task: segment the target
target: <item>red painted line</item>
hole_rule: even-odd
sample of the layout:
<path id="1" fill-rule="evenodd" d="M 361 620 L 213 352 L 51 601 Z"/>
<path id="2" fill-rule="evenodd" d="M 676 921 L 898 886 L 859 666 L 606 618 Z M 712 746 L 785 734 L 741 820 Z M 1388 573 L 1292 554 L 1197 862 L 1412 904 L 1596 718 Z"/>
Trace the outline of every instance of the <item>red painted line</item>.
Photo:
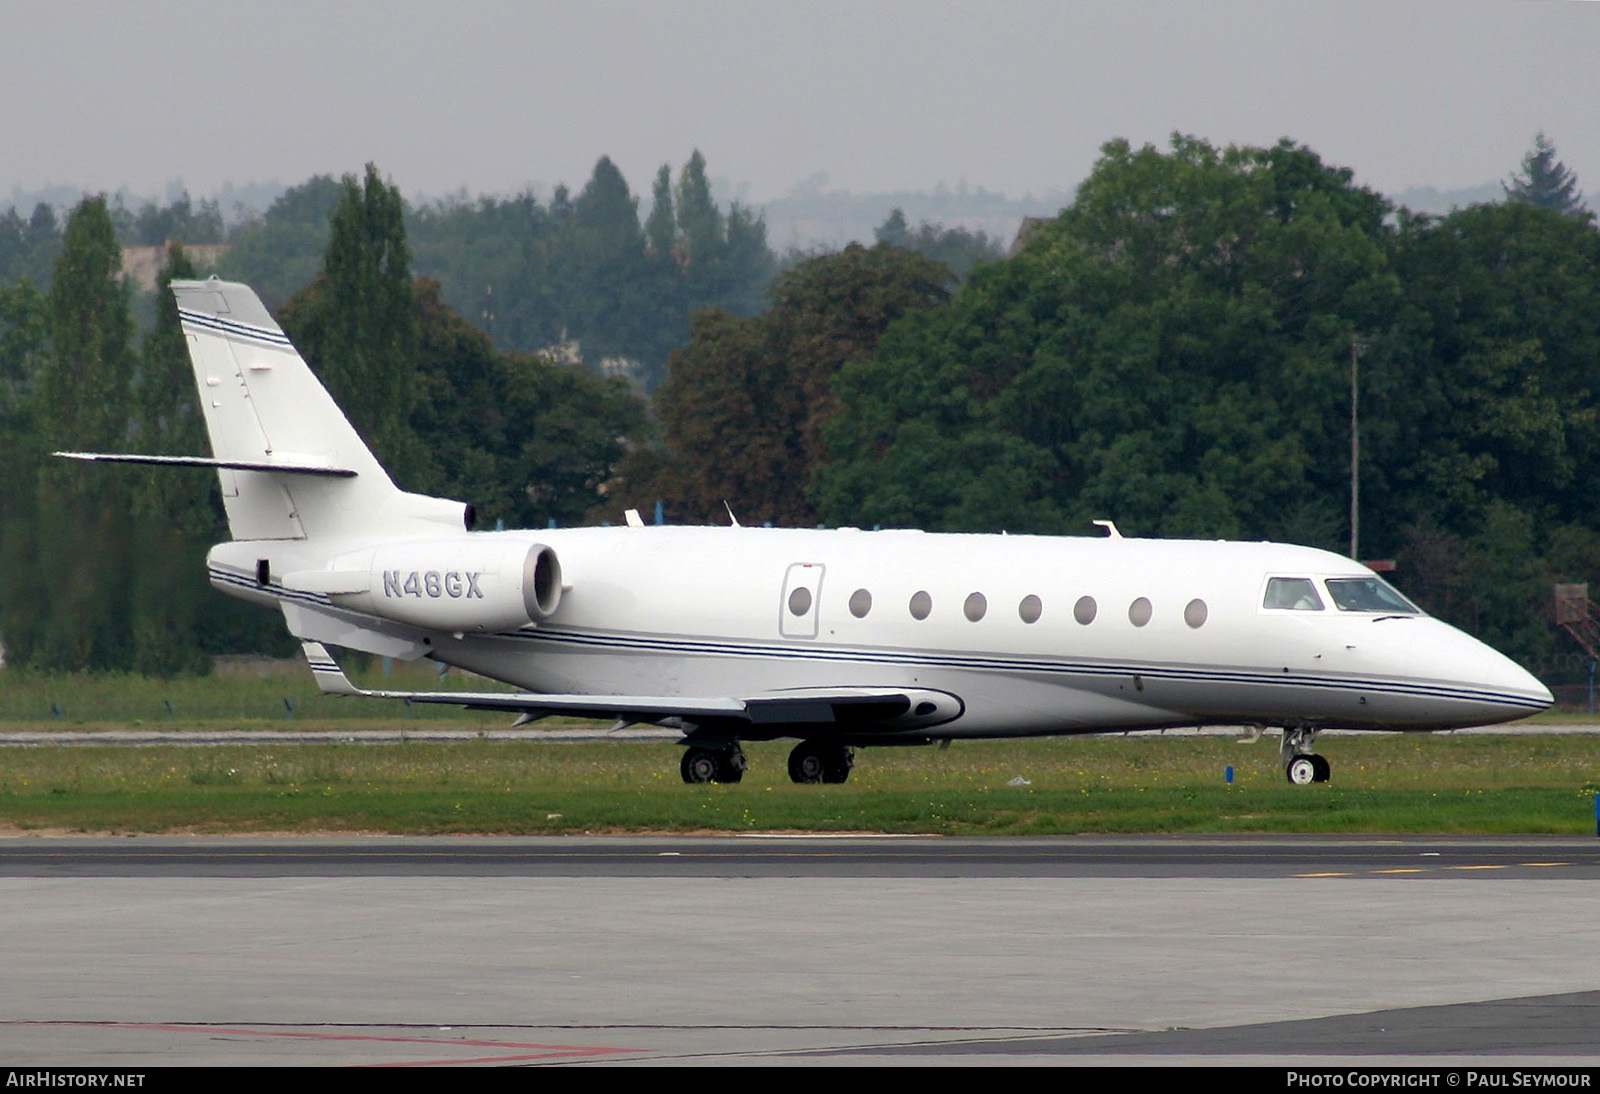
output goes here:
<path id="1" fill-rule="evenodd" d="M 237 1027 L 109 1022 L 35 1022 L 16 1025 L 69 1026 L 173 1032 L 198 1033 L 315 1040 L 460 1046 L 540 1050 L 526 1055 L 466 1060 L 452 1060 L 368 1066 L 429 1066 L 434 1064 L 507 1062 L 517 1060 L 579 1055 L 594 1055 L 639 1052 L 647 1050 L 609 1046 L 586 1046 L 482 1040 L 327 1033 L 287 1030 L 268 1030 Z"/>

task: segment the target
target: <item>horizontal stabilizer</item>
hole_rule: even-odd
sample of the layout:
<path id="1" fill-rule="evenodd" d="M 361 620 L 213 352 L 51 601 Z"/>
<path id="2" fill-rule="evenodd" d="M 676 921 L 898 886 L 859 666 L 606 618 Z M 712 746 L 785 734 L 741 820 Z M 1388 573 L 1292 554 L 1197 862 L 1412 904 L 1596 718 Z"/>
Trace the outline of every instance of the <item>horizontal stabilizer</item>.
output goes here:
<path id="1" fill-rule="evenodd" d="M 327 462 L 308 457 L 289 456 L 266 460 L 215 459 L 206 457 L 68 452 L 53 452 L 53 456 L 85 461 L 195 467 L 267 472 L 282 474 L 349 478 L 358 475 L 355 470 L 333 466 Z"/>
<path id="2" fill-rule="evenodd" d="M 953 720 L 965 709 L 959 697 L 930 689 L 871 688 L 809 689 L 744 698 L 728 697 L 693 698 L 649 696 L 552 694 L 523 692 L 403 692 L 368 690 L 355 687 L 322 644 L 308 641 L 301 645 L 319 687 L 326 693 L 458 705 L 471 709 L 496 710 L 519 713 L 521 722 L 558 714 L 586 718 L 618 718 L 629 722 L 660 723 L 672 718 L 695 723 L 720 721 L 773 726 L 801 725 L 870 726 L 893 730 L 925 728 Z"/>

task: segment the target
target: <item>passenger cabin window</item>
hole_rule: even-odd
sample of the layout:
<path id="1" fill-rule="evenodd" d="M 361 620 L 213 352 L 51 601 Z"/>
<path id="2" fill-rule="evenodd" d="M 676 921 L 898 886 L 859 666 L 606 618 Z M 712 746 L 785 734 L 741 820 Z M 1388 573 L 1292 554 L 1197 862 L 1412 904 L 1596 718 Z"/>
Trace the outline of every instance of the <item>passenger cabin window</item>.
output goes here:
<path id="1" fill-rule="evenodd" d="M 1338 608 L 1342 611 L 1394 614 L 1421 614 L 1420 610 L 1389 585 L 1376 577 L 1360 578 L 1331 578 L 1326 581 L 1328 592 Z"/>
<path id="2" fill-rule="evenodd" d="M 1263 603 L 1263 608 L 1314 611 L 1325 610 L 1313 581 L 1307 578 L 1275 577 L 1269 579 Z"/>
<path id="3" fill-rule="evenodd" d="M 872 597 L 869 590 L 863 588 L 855 591 L 848 602 L 849 609 L 856 618 L 863 618 L 870 612 L 872 604 Z"/>

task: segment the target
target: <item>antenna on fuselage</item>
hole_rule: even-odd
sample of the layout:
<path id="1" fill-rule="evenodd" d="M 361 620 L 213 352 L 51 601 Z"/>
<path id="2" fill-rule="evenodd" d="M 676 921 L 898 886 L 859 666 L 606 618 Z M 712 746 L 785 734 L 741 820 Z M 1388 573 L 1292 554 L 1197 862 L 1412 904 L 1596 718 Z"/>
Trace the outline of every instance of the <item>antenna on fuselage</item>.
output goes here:
<path id="1" fill-rule="evenodd" d="M 1123 537 L 1112 520 L 1093 520 L 1092 523 L 1096 526 L 1104 528 L 1107 532 L 1110 539 L 1121 539 Z"/>
<path id="2" fill-rule="evenodd" d="M 742 527 L 734 514 L 728 501 L 724 498 L 724 506 L 730 518 L 732 527 Z"/>

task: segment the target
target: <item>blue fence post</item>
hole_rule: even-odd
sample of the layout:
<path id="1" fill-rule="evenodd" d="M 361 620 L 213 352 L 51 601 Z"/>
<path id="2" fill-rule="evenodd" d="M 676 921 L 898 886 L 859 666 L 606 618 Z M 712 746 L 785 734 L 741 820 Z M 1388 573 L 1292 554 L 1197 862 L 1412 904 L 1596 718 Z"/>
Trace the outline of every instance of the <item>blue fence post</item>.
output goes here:
<path id="1" fill-rule="evenodd" d="M 659 526 L 665 524 L 664 515 L 664 501 L 658 499 L 655 504 L 654 517 L 654 523 Z"/>
<path id="2" fill-rule="evenodd" d="M 1225 769 L 1225 782 L 1230 786 L 1234 780 L 1234 769 L 1232 765 L 1227 765 Z"/>
<path id="3" fill-rule="evenodd" d="M 287 716 L 291 719 L 295 717 L 295 712 L 292 698 L 286 696 L 283 700 L 287 712 Z"/>

